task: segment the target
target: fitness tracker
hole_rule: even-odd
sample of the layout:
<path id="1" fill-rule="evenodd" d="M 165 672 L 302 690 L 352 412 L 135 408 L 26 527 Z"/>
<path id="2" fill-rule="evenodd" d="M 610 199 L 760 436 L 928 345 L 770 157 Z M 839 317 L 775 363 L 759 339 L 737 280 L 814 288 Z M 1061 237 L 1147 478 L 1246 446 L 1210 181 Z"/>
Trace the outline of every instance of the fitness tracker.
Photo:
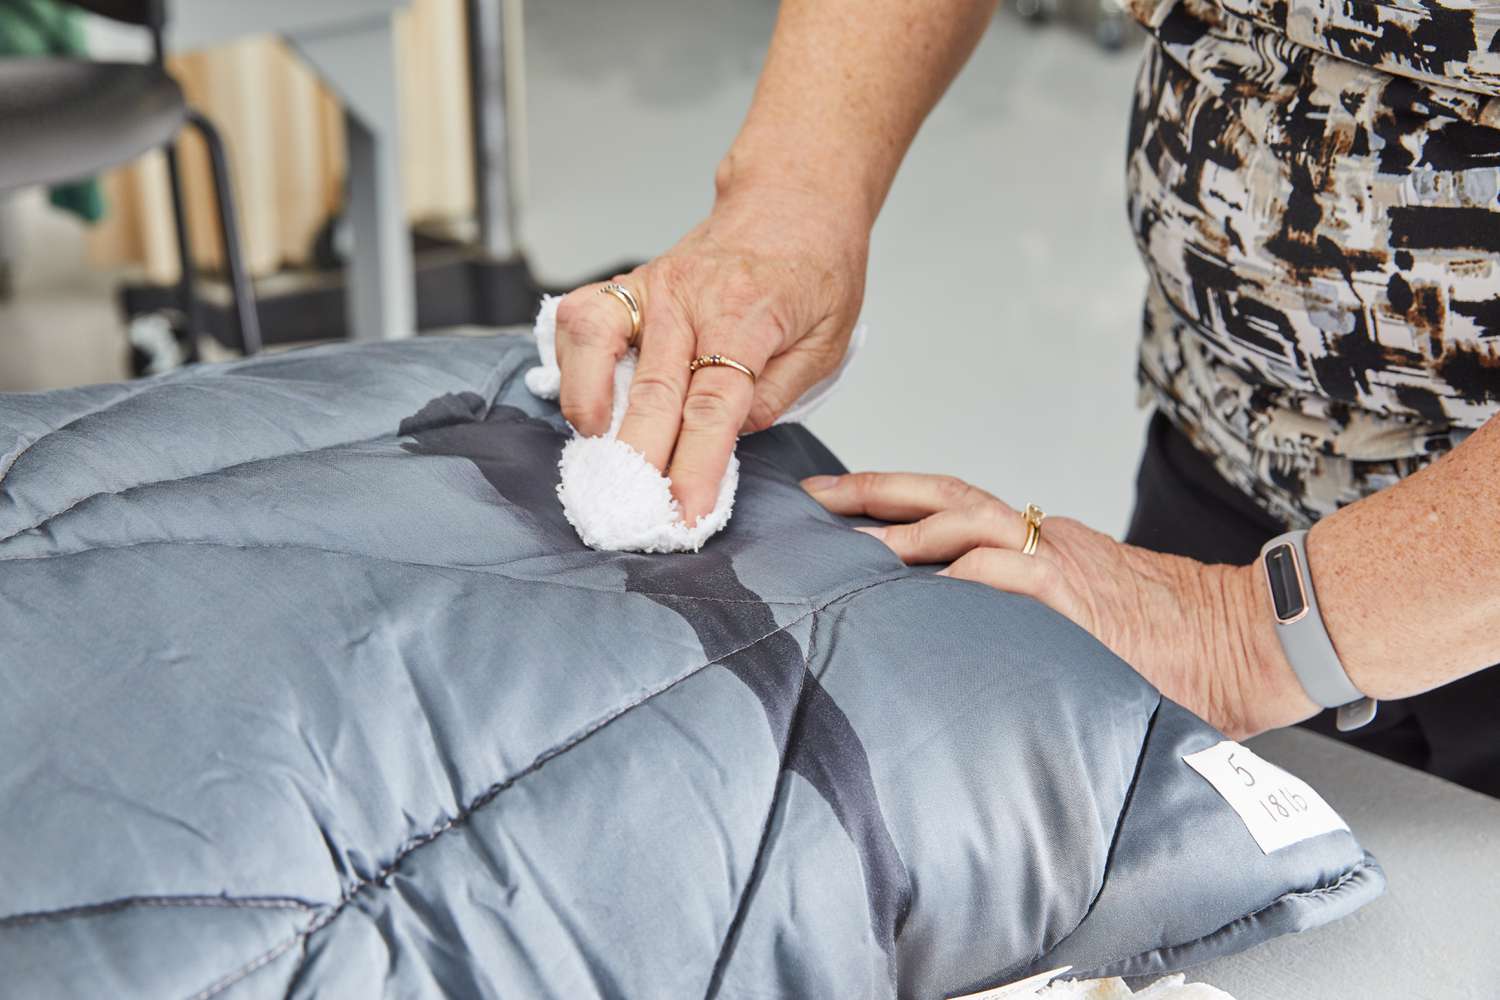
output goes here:
<path id="1" fill-rule="evenodd" d="M 1367 724 L 1376 715 L 1377 703 L 1360 692 L 1350 680 L 1329 638 L 1319 610 L 1309 571 L 1305 545 L 1306 530 L 1299 530 L 1280 535 L 1267 542 L 1261 551 L 1261 559 L 1270 593 L 1279 639 L 1285 654 L 1309 698 L 1323 707 L 1337 709 L 1337 730 L 1346 732 Z"/>

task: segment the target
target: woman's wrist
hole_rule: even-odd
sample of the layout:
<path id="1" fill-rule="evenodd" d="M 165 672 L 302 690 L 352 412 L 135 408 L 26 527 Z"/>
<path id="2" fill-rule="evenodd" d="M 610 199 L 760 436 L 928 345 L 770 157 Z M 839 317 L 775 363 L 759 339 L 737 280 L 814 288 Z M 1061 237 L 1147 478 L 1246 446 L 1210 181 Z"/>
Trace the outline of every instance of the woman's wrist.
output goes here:
<path id="1" fill-rule="evenodd" d="M 1222 571 L 1221 598 L 1217 603 L 1217 612 L 1223 619 L 1222 633 L 1226 638 L 1232 665 L 1228 675 L 1238 688 L 1231 696 L 1244 708 L 1246 730 L 1256 732 L 1291 724 L 1315 715 L 1320 709 L 1306 694 L 1281 645 L 1263 569 L 1258 560 L 1245 566 L 1229 567 L 1205 567 L 1209 572 Z"/>
<path id="2" fill-rule="evenodd" d="M 689 239 L 703 239 L 722 249 L 749 248 L 803 264 L 838 284 L 857 290 L 862 288 L 869 250 L 870 228 L 863 215 L 815 186 L 780 175 L 750 180 L 742 175 L 730 186 L 721 186 L 711 214 Z"/>
<path id="3" fill-rule="evenodd" d="M 771 200 L 794 203 L 814 216 L 835 224 L 848 234 L 847 238 L 867 243 L 884 198 L 885 189 L 860 176 L 857 170 L 832 164 L 821 164 L 811 157 L 792 155 L 782 156 L 772 151 L 742 150 L 738 142 L 720 162 L 715 173 L 715 209 L 742 203 Z"/>

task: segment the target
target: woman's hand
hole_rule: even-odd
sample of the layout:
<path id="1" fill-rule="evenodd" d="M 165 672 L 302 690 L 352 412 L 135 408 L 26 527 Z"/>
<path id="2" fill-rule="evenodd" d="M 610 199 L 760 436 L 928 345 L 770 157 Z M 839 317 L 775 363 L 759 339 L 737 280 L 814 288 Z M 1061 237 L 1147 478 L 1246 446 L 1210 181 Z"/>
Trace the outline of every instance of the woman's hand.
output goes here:
<path id="1" fill-rule="evenodd" d="M 870 231 L 901 161 L 923 120 L 982 36 L 996 0 L 783 0 L 752 105 L 716 176 L 717 199 L 710 217 L 667 253 L 620 280 L 642 305 L 642 352 L 619 437 L 667 474 L 689 525 L 711 509 L 738 433 L 764 428 L 841 362 L 861 303 Z M 564 414 L 581 433 L 600 434 L 607 430 L 611 407 L 613 365 L 625 349 L 630 326 L 627 309 L 591 286 L 571 294 L 559 305 L 556 343 Z M 689 377 L 688 365 L 696 355 L 719 353 L 751 368 L 757 382 L 729 367 L 708 367 Z"/>
<path id="2" fill-rule="evenodd" d="M 755 187 L 721 195 L 712 214 L 668 252 L 618 279 L 640 302 L 642 318 L 639 359 L 619 437 L 669 475 L 688 524 L 711 510 L 738 434 L 766 428 L 808 389 L 834 370 L 843 358 L 862 300 L 870 220 L 796 188 Z M 583 434 L 598 435 L 609 428 L 614 364 L 626 349 L 632 326 L 627 308 L 592 284 L 568 294 L 558 306 L 556 342 L 563 414 Z M 697 356 L 716 353 L 739 361 L 758 374 L 756 381 L 729 367 L 709 367 L 690 374 L 689 363 Z"/>
<path id="3" fill-rule="evenodd" d="M 1126 545 L 1069 518 L 1048 517 L 1034 556 L 1021 554 L 1027 528 L 1018 512 L 986 492 L 953 478 L 927 475 L 866 473 L 807 479 L 803 485 L 821 504 L 837 514 L 870 516 L 897 524 L 863 530 L 879 538 L 908 564 L 951 563 L 941 575 L 980 582 L 1005 591 L 1034 597 L 1090 632 L 1170 698 L 1193 711 L 1234 739 L 1311 717 L 1316 711 L 1285 659 L 1274 631 L 1268 595 L 1252 567 L 1217 566 Z"/>

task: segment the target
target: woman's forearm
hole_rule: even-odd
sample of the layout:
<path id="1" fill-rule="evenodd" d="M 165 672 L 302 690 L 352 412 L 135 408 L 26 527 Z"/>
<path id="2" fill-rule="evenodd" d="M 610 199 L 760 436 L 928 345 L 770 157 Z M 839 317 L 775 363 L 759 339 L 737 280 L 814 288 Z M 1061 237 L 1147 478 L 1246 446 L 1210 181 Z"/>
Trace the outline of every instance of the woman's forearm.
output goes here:
<path id="1" fill-rule="evenodd" d="M 1500 418 L 1493 418 L 1460 446 L 1427 468 L 1320 521 L 1307 541 L 1314 587 L 1330 637 L 1354 685 L 1375 698 L 1411 696 L 1500 662 Z"/>
<path id="2" fill-rule="evenodd" d="M 747 120 L 718 170 L 717 185 L 721 198 L 748 187 L 769 186 L 797 188 L 839 204 L 840 210 L 856 212 L 866 227 L 872 225 L 900 163 L 920 125 L 976 45 L 996 5 L 995 0 L 784 0 L 767 58 Z"/>

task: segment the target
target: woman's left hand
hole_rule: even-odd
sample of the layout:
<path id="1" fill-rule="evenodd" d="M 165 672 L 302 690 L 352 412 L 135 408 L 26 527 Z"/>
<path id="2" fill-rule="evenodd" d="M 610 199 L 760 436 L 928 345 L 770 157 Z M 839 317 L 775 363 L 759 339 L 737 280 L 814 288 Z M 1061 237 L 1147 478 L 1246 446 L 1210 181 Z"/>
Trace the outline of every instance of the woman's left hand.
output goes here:
<path id="1" fill-rule="evenodd" d="M 1027 526 L 1019 512 L 982 490 L 952 477 L 915 474 L 862 473 L 805 480 L 802 486 L 829 510 L 842 515 L 865 515 L 894 523 L 884 527 L 860 529 L 879 538 L 908 564 L 950 563 L 941 575 L 973 581 L 1037 599 L 1090 632 L 1170 698 L 1198 714 L 1234 739 L 1309 718 L 1315 711 L 1283 655 L 1272 624 L 1269 597 L 1251 567 L 1212 565 L 1123 544 L 1068 517 L 1047 517 L 1035 555 L 1022 555 Z"/>

